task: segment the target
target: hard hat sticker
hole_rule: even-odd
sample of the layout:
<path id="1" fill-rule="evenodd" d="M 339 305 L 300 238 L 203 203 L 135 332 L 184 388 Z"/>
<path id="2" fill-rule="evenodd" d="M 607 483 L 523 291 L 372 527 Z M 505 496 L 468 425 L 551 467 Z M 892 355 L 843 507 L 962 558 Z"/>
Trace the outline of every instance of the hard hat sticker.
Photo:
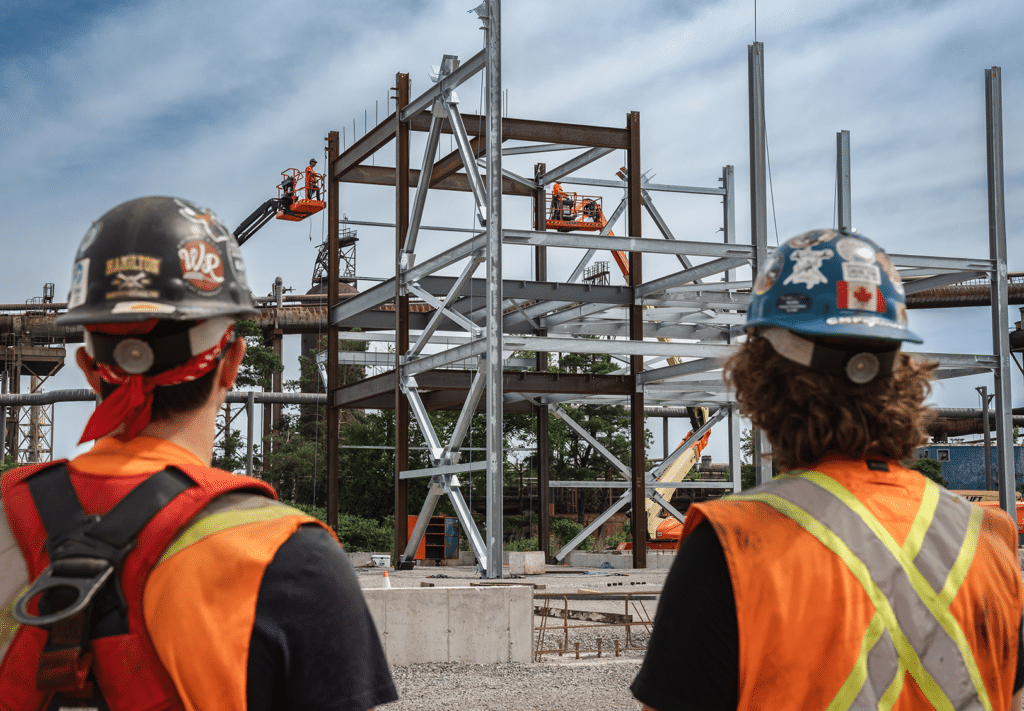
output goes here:
<path id="1" fill-rule="evenodd" d="M 779 297 L 776 302 L 776 308 L 780 311 L 787 314 L 794 314 L 804 312 L 811 308 L 812 304 L 811 298 L 803 294 L 797 293 L 785 294 Z"/>
<path id="2" fill-rule="evenodd" d="M 247 282 L 247 277 L 245 264 L 236 240 L 232 239 L 226 242 L 229 257 L 234 268 L 234 270 L 239 286 L 246 291 L 250 291 Z"/>
<path id="3" fill-rule="evenodd" d="M 861 283 L 849 281 L 838 281 L 837 286 L 837 308 L 885 313 L 886 309 L 885 299 L 876 285 L 869 283 Z"/>
<path id="4" fill-rule="evenodd" d="M 842 269 L 844 280 L 852 282 L 865 282 L 873 284 L 877 286 L 881 284 L 881 272 L 877 265 L 849 262 L 842 262 Z"/>
<path id="5" fill-rule="evenodd" d="M 232 236 L 213 211 L 183 200 L 175 199 L 175 203 L 178 205 L 180 214 L 195 225 L 197 232 L 202 229 L 209 238 L 218 243 L 227 241 Z"/>
<path id="6" fill-rule="evenodd" d="M 781 272 L 783 265 L 783 258 L 780 252 L 776 251 L 769 256 L 760 274 L 758 275 L 754 285 L 754 292 L 758 295 L 762 295 L 771 289 Z"/>
<path id="7" fill-rule="evenodd" d="M 162 259 L 146 255 L 130 254 L 113 258 L 106 261 L 105 272 L 107 276 L 120 272 L 139 271 L 159 276 Z"/>
<path id="8" fill-rule="evenodd" d="M 875 262 L 877 253 L 874 247 L 873 247 L 865 241 L 855 237 L 845 237 L 836 242 L 836 249 L 844 260 L 849 261 L 871 264 Z"/>
<path id="9" fill-rule="evenodd" d="M 83 305 L 86 301 L 88 289 L 88 278 L 90 259 L 86 258 L 78 260 L 73 268 L 67 306 L 69 310 Z"/>
<path id="10" fill-rule="evenodd" d="M 819 284 L 827 284 L 828 280 L 821 271 L 822 261 L 833 258 L 834 252 L 830 249 L 824 249 L 816 250 L 810 247 L 796 249 L 790 254 L 790 258 L 796 263 L 792 272 L 782 283 L 783 285 L 794 284 L 804 284 L 808 290 Z"/>
<path id="11" fill-rule="evenodd" d="M 80 259 L 94 242 L 96 237 L 102 228 L 102 222 L 98 220 L 93 222 L 82 239 L 79 245 L 76 258 Z"/>
<path id="12" fill-rule="evenodd" d="M 881 252 L 876 253 L 876 261 L 887 275 L 891 281 L 893 286 L 897 292 L 901 295 L 905 293 L 901 278 L 894 265 L 888 256 Z"/>
<path id="13" fill-rule="evenodd" d="M 224 265 L 222 256 L 215 246 L 203 240 L 191 240 L 182 244 L 178 250 L 183 279 L 197 290 L 206 294 L 211 294 L 219 290 L 224 281 Z"/>
<path id="14" fill-rule="evenodd" d="M 174 305 L 156 303 L 144 301 L 121 301 L 113 306 L 111 310 L 111 314 L 136 313 L 173 313 L 175 309 Z"/>
<path id="15" fill-rule="evenodd" d="M 877 326 L 902 330 L 906 330 L 906 326 L 899 324 L 895 324 L 888 320 L 873 316 L 843 316 L 841 317 L 831 317 L 826 320 L 826 324 L 830 326 L 859 325 L 871 327 Z"/>
<path id="16" fill-rule="evenodd" d="M 813 230 L 792 238 L 788 242 L 789 246 L 796 248 L 803 248 L 813 246 L 825 242 L 833 240 L 838 234 L 831 230 Z"/>

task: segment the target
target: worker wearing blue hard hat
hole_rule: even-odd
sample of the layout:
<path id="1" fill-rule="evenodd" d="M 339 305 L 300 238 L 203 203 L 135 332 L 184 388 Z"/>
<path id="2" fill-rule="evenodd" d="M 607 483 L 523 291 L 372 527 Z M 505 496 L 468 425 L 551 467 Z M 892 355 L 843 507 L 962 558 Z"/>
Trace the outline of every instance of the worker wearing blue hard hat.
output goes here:
<path id="1" fill-rule="evenodd" d="M 1020 709 L 1024 674 L 1020 631 L 1024 600 L 1015 523 L 1002 511 L 974 506 L 904 465 L 924 439 L 922 423 L 933 365 L 902 353 L 901 343 L 922 341 L 908 329 L 903 285 L 893 263 L 877 243 L 851 230 L 821 229 L 795 236 L 771 254 L 754 281 L 746 322 L 748 338 L 725 365 L 724 374 L 743 413 L 767 435 L 780 476 L 754 490 L 689 507 L 678 555 L 666 582 L 645 661 L 631 689 L 647 710 L 668 711 L 686 709 Z"/>

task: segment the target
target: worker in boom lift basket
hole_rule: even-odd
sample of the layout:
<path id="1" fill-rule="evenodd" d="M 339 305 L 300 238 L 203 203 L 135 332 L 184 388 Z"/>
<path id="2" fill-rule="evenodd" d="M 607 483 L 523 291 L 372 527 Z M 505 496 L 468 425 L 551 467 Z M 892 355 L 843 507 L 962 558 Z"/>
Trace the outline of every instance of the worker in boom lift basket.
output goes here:
<path id="1" fill-rule="evenodd" d="M 901 464 L 924 440 L 921 423 L 933 365 L 913 359 L 899 350 L 903 342 L 922 342 L 907 326 L 903 287 L 890 259 L 873 241 L 850 230 L 817 230 L 795 237 L 771 254 L 755 280 L 746 322 L 748 339 L 725 365 L 724 373 L 744 414 L 766 434 L 781 475 L 756 489 L 689 508 L 678 556 L 666 580 L 647 654 L 631 690 L 647 709 L 670 711 L 677 709 L 1020 709 L 1023 680 L 1021 651 L 1022 585 L 1015 524 L 1003 511 L 976 507 Z"/>
<path id="2" fill-rule="evenodd" d="M 306 199 L 320 200 L 319 176 L 315 170 L 315 166 L 317 162 L 315 159 L 311 159 L 305 170 L 305 183 Z"/>
<path id="3" fill-rule="evenodd" d="M 115 206 L 90 227 L 77 252 L 66 313 L 57 323 L 84 326 L 85 344 L 75 359 L 101 400 L 88 422 L 81 442 L 97 440 L 92 449 L 73 459 L 33 465 L 5 472 L 0 487 L 0 709 L 26 711 L 63 708 L 224 710 L 319 709 L 365 709 L 397 699 L 377 634 L 352 569 L 332 532 L 310 516 L 280 503 L 269 484 L 210 467 L 216 416 L 237 376 L 247 345 L 233 334 L 235 320 L 256 315 L 236 239 L 210 211 L 181 199 L 151 196 Z"/>

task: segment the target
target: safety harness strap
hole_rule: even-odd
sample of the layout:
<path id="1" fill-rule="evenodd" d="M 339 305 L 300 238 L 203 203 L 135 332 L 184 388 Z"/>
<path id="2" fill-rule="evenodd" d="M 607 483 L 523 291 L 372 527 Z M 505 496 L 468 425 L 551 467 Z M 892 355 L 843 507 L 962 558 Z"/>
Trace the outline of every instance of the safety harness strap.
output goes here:
<path id="1" fill-rule="evenodd" d="M 829 709 L 891 708 L 900 693 L 904 671 L 910 671 L 921 690 L 936 709 L 992 709 L 987 692 L 965 636 L 949 607 L 970 567 L 980 530 L 981 510 L 945 495 L 930 481 L 905 545 L 899 546 L 888 531 L 854 495 L 829 476 L 812 471 L 775 479 L 763 492 L 737 495 L 732 499 L 761 501 L 796 522 L 838 556 L 862 586 L 876 608 L 876 617 L 868 627 L 856 665 Z M 885 634 L 879 631 L 876 619 L 880 620 Z"/>
<path id="2" fill-rule="evenodd" d="M 127 604 L 120 586 L 120 567 L 143 527 L 172 499 L 195 484 L 186 474 L 171 467 L 150 476 L 126 495 L 104 516 L 85 514 L 64 463 L 58 463 L 33 475 L 26 481 L 47 535 L 46 545 L 50 564 L 21 597 L 13 610 L 17 622 L 47 629 L 48 639 L 40 658 L 36 679 L 37 689 L 91 693 L 88 678 L 92 655 L 85 651 L 91 638 L 94 607 L 102 599 L 101 607 L 118 610 L 123 620 L 127 614 Z M 38 597 L 40 614 L 29 613 L 28 603 Z M 75 597 L 69 598 L 69 591 L 74 591 Z"/>

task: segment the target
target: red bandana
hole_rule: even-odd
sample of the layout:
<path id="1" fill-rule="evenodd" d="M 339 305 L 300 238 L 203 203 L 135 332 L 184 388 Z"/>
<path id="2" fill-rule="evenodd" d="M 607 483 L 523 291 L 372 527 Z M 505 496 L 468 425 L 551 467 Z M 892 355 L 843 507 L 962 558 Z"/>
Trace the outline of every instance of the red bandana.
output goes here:
<path id="1" fill-rule="evenodd" d="M 125 431 L 117 437 L 123 441 L 133 440 L 150 422 L 154 387 L 173 385 L 196 380 L 214 369 L 219 361 L 219 356 L 232 337 L 234 327 L 228 327 L 218 344 L 204 352 L 194 356 L 180 365 L 156 375 L 127 374 L 119 366 L 96 362 L 96 367 L 103 381 L 120 386 L 99 404 L 87 424 L 79 444 L 105 436 L 124 423 Z"/>

